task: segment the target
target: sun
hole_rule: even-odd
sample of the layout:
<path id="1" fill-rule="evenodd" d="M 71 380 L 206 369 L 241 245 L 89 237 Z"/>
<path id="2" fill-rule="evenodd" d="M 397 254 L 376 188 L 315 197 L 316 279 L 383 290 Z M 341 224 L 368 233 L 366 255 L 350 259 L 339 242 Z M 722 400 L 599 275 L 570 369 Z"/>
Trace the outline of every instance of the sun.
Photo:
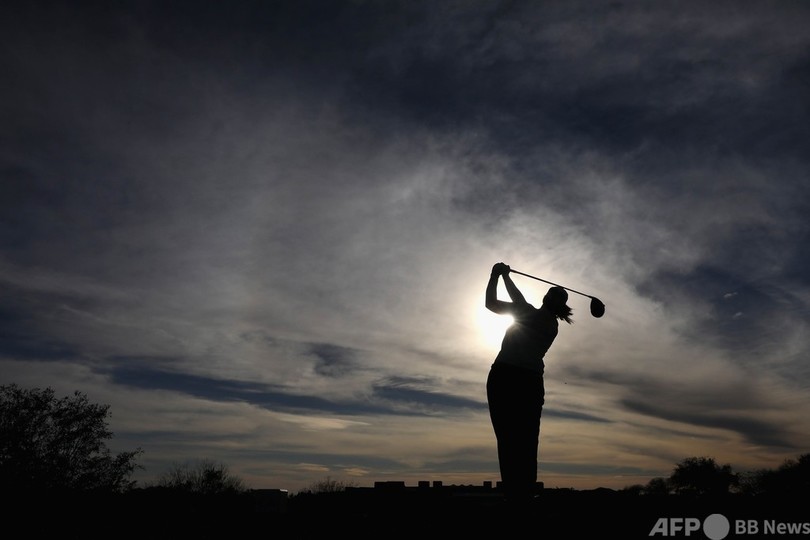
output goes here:
<path id="1" fill-rule="evenodd" d="M 481 306 L 477 312 L 477 327 L 481 340 L 489 347 L 495 350 L 499 349 L 506 330 L 514 321 L 512 315 L 498 315 Z"/>

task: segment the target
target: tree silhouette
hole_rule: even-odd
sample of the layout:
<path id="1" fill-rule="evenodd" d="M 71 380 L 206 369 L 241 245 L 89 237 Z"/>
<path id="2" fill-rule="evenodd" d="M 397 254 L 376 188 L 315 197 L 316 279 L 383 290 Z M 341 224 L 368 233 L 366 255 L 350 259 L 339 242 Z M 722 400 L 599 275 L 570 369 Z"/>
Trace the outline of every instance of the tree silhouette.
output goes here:
<path id="1" fill-rule="evenodd" d="M 668 480 L 663 478 L 658 477 L 650 480 L 644 487 L 641 492 L 646 495 L 653 495 L 657 496 L 668 495 L 670 492 L 670 486 Z"/>
<path id="2" fill-rule="evenodd" d="M 304 492 L 316 494 L 319 493 L 333 493 L 345 491 L 347 487 L 356 487 L 356 483 L 335 480 L 331 479 L 328 475 L 326 479 L 313 482 Z"/>
<path id="3" fill-rule="evenodd" d="M 796 460 L 788 460 L 776 470 L 780 478 L 780 487 L 785 492 L 798 495 L 810 493 L 810 454 L 803 454 Z"/>
<path id="4" fill-rule="evenodd" d="M 744 483 L 744 492 L 753 495 L 772 494 L 790 496 L 806 496 L 810 491 L 810 454 L 803 454 L 796 460 L 787 460 L 776 469 L 766 469 L 755 471 L 747 476 Z"/>
<path id="5" fill-rule="evenodd" d="M 738 475 L 733 472 L 731 466 L 727 464 L 722 466 L 718 465 L 712 457 L 691 457 L 683 460 L 677 464 L 668 480 L 669 484 L 675 494 L 698 496 L 727 494 L 732 486 L 736 486 L 738 482 Z"/>
<path id="6" fill-rule="evenodd" d="M 243 481 L 238 477 L 230 473 L 226 465 L 208 460 L 202 460 L 195 462 L 187 462 L 183 464 L 176 464 L 166 473 L 161 476 L 157 483 L 158 487 L 171 489 L 180 492 L 192 494 L 207 495 L 236 494 L 244 492 L 246 488 Z"/>
<path id="7" fill-rule="evenodd" d="M 135 458 L 142 453 L 141 449 L 112 456 L 104 441 L 114 436 L 107 426 L 106 419 L 109 415 L 109 406 L 90 403 L 85 395 L 76 391 L 72 397 L 56 398 L 53 389 L 23 389 L 13 384 L 0 387 L 0 484 L 6 489 L 18 491 L 39 491 L 72 490 L 121 492 L 133 486 L 129 479 L 136 468 Z"/>

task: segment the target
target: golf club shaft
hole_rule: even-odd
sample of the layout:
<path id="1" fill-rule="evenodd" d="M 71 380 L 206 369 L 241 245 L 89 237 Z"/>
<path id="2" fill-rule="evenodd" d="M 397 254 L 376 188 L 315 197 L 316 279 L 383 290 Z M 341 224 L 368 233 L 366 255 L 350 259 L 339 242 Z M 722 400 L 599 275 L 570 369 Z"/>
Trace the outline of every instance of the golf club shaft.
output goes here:
<path id="1" fill-rule="evenodd" d="M 547 283 L 554 286 L 560 287 L 567 290 L 580 295 L 590 298 L 595 298 L 590 295 L 577 291 L 549 281 L 535 276 L 531 275 L 512 269 L 510 269 L 510 273 L 515 273 L 523 276 Z"/>

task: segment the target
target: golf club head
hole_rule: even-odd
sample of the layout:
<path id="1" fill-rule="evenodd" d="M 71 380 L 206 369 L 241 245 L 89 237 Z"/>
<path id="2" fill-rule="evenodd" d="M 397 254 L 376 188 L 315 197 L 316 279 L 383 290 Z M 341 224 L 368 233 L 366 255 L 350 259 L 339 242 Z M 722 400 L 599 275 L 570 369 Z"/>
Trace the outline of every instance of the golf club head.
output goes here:
<path id="1" fill-rule="evenodd" d="M 598 299 L 594 297 L 591 297 L 590 310 L 591 313 L 594 317 L 599 318 L 603 316 L 605 312 L 605 305 Z"/>

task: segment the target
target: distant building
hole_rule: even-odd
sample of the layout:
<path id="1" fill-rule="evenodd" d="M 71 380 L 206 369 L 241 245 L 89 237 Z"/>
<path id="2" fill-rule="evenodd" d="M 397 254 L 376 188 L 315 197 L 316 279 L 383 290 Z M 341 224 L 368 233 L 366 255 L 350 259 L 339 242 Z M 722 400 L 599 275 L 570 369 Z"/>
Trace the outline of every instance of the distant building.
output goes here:
<path id="1" fill-rule="evenodd" d="M 250 500 L 252 501 L 254 512 L 261 513 L 285 513 L 288 508 L 288 503 L 289 497 L 288 490 L 280 489 L 253 489 L 249 491 Z"/>

